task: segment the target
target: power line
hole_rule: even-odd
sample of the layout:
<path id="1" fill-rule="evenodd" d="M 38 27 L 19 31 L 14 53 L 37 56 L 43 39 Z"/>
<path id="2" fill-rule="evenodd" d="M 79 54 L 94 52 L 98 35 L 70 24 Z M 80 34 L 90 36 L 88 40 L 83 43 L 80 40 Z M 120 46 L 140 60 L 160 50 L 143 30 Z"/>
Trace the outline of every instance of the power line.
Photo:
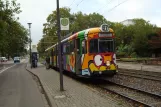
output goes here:
<path id="1" fill-rule="evenodd" d="M 69 9 L 75 1 L 76 0 L 73 0 L 71 4 L 69 5 Z"/>
<path id="2" fill-rule="evenodd" d="M 107 4 L 106 6 L 105 4 L 105 6 L 100 8 L 96 11 L 94 12 L 97 12 L 101 10 L 103 8 L 111 3 L 111 2 L 115 0 L 110 0 Z"/>
<path id="3" fill-rule="evenodd" d="M 81 3 L 83 1 L 85 0 L 82 0 L 77 4 L 77 8 Z"/>
<path id="4" fill-rule="evenodd" d="M 111 11 L 119 6 L 124 3 L 130 0 L 126 0 L 118 4 L 112 8 L 107 11 L 107 12 L 111 12 Z M 102 15 L 104 14 L 103 12 Z"/>
<path id="5" fill-rule="evenodd" d="M 81 0 L 79 3 L 77 3 L 76 7 L 75 7 L 77 11 L 79 5 L 85 0 Z M 72 9 L 71 8 L 71 10 L 72 10 Z"/>
<path id="6" fill-rule="evenodd" d="M 108 11 L 109 13 L 111 11 L 120 5 L 130 0 L 126 0 L 122 2 L 117 5 Z"/>

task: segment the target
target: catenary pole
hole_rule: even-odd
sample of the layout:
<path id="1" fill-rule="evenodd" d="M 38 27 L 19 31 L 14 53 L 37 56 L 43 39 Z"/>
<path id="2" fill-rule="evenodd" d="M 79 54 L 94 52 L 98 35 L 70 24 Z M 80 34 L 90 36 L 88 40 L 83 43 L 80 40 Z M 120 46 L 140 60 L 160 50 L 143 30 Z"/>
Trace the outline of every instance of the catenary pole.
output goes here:
<path id="1" fill-rule="evenodd" d="M 60 18 L 59 5 L 59 0 L 57 0 L 57 24 L 58 30 L 57 28 L 58 42 L 58 60 L 59 66 L 60 80 L 60 91 L 63 91 L 64 90 L 63 85 L 63 76 L 62 65 L 62 61 L 61 48 L 61 37 L 60 33 L 61 35 L 60 24 Z"/>

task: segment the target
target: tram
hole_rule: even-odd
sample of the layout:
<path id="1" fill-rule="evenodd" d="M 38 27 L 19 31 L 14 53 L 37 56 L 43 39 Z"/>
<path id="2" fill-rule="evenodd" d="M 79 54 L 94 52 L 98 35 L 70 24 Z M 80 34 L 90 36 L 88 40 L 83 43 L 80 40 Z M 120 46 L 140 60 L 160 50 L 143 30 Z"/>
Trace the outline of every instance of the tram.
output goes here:
<path id="1" fill-rule="evenodd" d="M 68 36 L 61 40 L 61 49 L 62 55 L 61 62 L 63 70 L 73 73 L 77 76 L 88 76 L 86 77 L 98 76 L 103 75 L 112 76 L 116 74 L 118 70 L 116 62 L 115 43 L 115 36 L 114 31 L 106 24 L 104 24 L 99 27 L 94 28 L 90 28 L 85 30 L 80 31 L 76 33 L 67 35 Z M 59 68 L 58 57 L 58 43 L 57 43 L 47 49 L 44 51 L 50 53 L 50 67 Z"/>

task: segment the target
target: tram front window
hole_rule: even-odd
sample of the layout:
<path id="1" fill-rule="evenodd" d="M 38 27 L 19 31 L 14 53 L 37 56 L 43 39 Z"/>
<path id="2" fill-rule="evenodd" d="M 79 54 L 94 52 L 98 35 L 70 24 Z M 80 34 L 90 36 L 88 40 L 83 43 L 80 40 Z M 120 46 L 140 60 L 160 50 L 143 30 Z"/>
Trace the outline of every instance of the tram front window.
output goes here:
<path id="1" fill-rule="evenodd" d="M 100 39 L 94 39 L 90 40 L 90 53 L 103 53 L 110 52 L 114 52 L 114 44 L 113 39 L 107 39 L 104 38 Z"/>
<path id="2" fill-rule="evenodd" d="M 109 52 L 113 52 L 114 50 L 114 46 L 113 39 L 100 39 L 98 40 L 99 44 L 99 52 L 102 53 Z"/>

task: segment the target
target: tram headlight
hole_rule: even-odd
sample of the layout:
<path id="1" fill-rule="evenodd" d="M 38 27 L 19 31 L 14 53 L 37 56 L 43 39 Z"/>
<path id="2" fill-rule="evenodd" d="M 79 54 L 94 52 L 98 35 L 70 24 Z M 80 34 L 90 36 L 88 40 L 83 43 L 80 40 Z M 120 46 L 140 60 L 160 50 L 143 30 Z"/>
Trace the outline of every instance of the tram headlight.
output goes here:
<path id="1" fill-rule="evenodd" d="M 109 66 L 110 66 L 110 61 L 106 61 L 106 65 Z"/>

